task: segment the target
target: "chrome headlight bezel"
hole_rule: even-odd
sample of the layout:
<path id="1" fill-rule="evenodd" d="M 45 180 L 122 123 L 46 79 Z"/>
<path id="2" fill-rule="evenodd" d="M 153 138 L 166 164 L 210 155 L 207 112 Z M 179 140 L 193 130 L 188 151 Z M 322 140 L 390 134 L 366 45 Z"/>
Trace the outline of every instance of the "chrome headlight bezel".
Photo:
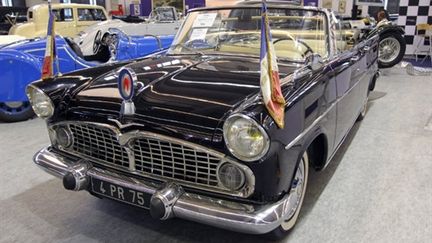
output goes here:
<path id="1" fill-rule="evenodd" d="M 58 148 L 65 150 L 69 149 L 74 143 L 74 138 L 72 133 L 68 125 L 54 125 L 48 127 L 49 136 L 52 145 Z"/>
<path id="2" fill-rule="evenodd" d="M 242 161 L 249 162 L 256 161 L 264 157 L 267 153 L 270 147 L 270 140 L 268 135 L 264 128 L 252 118 L 248 116 L 243 114 L 238 113 L 232 115 L 227 118 L 224 124 L 223 129 L 223 135 L 226 146 L 232 155 L 238 159 Z M 227 132 L 238 119 L 243 119 L 256 128 L 260 133 L 263 137 L 264 145 L 262 150 L 252 156 L 246 156 L 238 152 L 233 146 L 230 142 Z"/>
<path id="3" fill-rule="evenodd" d="M 217 168 L 217 178 L 219 185 L 229 190 L 230 191 L 237 191 L 245 187 L 245 184 L 249 183 L 249 178 L 247 178 L 246 171 L 248 171 L 234 163 L 230 162 L 223 162 L 222 164 L 221 162 Z M 227 186 L 227 184 L 225 180 L 224 175 L 221 174 L 222 169 L 226 167 L 230 166 L 235 169 L 238 174 L 240 177 L 240 182 L 237 186 L 233 187 Z"/>
<path id="4" fill-rule="evenodd" d="M 55 108 L 53 103 L 49 96 L 44 92 L 40 89 L 36 87 L 33 85 L 28 85 L 26 89 L 26 94 L 29 100 L 33 110 L 37 116 L 43 119 L 47 119 L 51 117 L 54 113 Z M 34 92 L 35 92 L 42 97 L 43 101 L 47 104 L 44 104 L 48 107 L 48 111 L 46 113 L 42 112 L 35 102 L 36 98 L 35 100 Z"/>
<path id="5" fill-rule="evenodd" d="M 55 129 L 56 139 L 56 141 L 57 145 L 64 149 L 66 149 L 72 146 L 74 142 L 73 136 L 71 131 L 70 131 L 69 127 L 63 126 L 62 126 Z M 63 136 L 65 137 L 62 137 Z"/>

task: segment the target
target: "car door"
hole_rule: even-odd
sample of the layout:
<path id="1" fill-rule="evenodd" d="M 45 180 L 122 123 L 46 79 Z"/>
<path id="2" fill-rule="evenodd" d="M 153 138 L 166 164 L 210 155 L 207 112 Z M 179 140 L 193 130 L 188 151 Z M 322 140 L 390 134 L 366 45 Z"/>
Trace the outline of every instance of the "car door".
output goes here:
<path id="1" fill-rule="evenodd" d="M 371 43 L 367 40 L 357 43 L 351 39 L 349 33 L 343 29 L 343 22 L 341 18 L 334 17 L 335 24 L 330 27 L 335 34 L 333 41 L 336 41 L 336 57 L 333 58 L 332 65 L 336 75 L 337 113 L 335 139 L 335 144 L 339 145 L 352 127 L 358 116 L 366 100 L 369 85 L 373 71 L 368 67 L 371 57 L 369 56 Z"/>
<path id="2" fill-rule="evenodd" d="M 347 131 L 350 127 L 350 121 L 353 113 L 349 105 L 352 103 L 352 98 L 350 95 L 350 90 L 354 85 L 355 81 L 350 80 L 353 76 L 353 70 L 354 68 L 352 59 L 356 57 L 353 52 L 349 51 L 344 52 L 339 54 L 333 62 L 332 66 L 334 70 L 336 79 L 336 91 L 337 101 L 336 105 L 337 115 L 336 123 L 335 142 L 336 145 L 340 143 Z"/>
<path id="3" fill-rule="evenodd" d="M 376 74 L 378 70 L 377 59 L 378 61 L 378 44 L 379 36 L 377 35 L 366 39 L 364 47 L 363 45 L 363 50 L 365 53 L 365 58 L 366 58 L 365 62 L 368 78 L 370 80 L 374 79 L 373 78 Z"/>
<path id="4" fill-rule="evenodd" d="M 352 90 L 353 94 L 353 101 L 352 105 L 353 113 L 353 123 L 356 119 L 363 106 L 368 94 L 368 88 L 369 84 L 374 72 L 371 72 L 372 70 L 368 68 L 370 64 L 369 65 L 370 41 L 366 40 L 361 41 L 356 47 L 356 54 L 355 63 L 353 63 L 353 75 L 357 82 Z"/>
<path id="5" fill-rule="evenodd" d="M 334 46 L 336 47 L 335 55 L 332 59 L 331 64 L 335 74 L 336 84 L 336 97 L 337 95 L 336 104 L 337 116 L 336 120 L 335 143 L 337 147 L 343 139 L 345 135 L 352 125 L 352 117 L 354 113 L 351 106 L 354 98 L 351 92 L 357 82 L 358 76 L 358 72 L 356 72 L 357 66 L 357 59 L 361 57 L 357 54 L 356 48 L 349 45 L 346 37 L 346 33 L 342 27 L 342 21 L 338 20 L 332 27 L 334 28 L 335 37 L 332 41 L 336 42 Z"/>

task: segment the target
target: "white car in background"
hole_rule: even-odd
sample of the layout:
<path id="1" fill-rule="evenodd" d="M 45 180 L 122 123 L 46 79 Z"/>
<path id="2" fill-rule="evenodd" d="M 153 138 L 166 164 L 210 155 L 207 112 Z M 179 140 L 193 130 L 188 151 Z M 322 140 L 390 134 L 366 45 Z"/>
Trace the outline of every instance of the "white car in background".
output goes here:
<path id="1" fill-rule="evenodd" d="M 73 40 L 78 44 L 84 55 L 93 55 L 97 53 L 100 40 L 109 29 L 113 28 L 118 29 L 128 35 L 140 36 L 149 35 L 158 36 L 171 35 L 175 35 L 182 22 L 175 8 L 170 6 L 166 7 L 158 7 L 152 11 L 149 17 L 145 22 L 139 23 L 128 23 L 121 20 L 109 20 L 98 23 L 88 27 L 83 31 L 80 32 L 77 37 Z"/>

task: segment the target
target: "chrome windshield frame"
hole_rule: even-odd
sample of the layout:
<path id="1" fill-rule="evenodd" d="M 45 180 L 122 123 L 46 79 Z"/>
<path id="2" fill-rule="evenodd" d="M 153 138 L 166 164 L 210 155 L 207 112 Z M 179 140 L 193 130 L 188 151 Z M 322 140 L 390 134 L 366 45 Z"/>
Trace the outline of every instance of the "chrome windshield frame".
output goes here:
<path id="1" fill-rule="evenodd" d="M 300 10 L 321 13 L 323 16 L 324 23 L 323 27 L 327 49 L 327 55 L 322 59 L 329 60 L 334 57 L 336 51 L 336 47 L 334 42 L 331 37 L 336 35 L 332 30 L 332 25 L 335 24 L 331 15 L 332 12 L 330 10 L 321 8 L 306 6 L 297 6 L 282 4 L 275 5 L 268 2 L 268 9 Z M 191 13 L 207 11 L 233 10 L 236 9 L 257 9 L 261 10 L 260 5 L 253 4 L 255 5 L 241 5 L 227 6 L 213 7 L 197 8 L 189 10 L 187 16 L 180 27 L 173 41 L 172 47 L 179 43 L 178 40 L 179 37 L 183 31 L 185 24 L 190 16 L 189 14 Z M 172 53 L 170 48 L 167 53 L 171 55 L 182 55 L 182 53 Z M 203 53 L 207 55 L 211 55 L 207 53 Z M 214 55 L 218 53 L 210 53 Z M 255 56 L 254 54 L 249 56 Z M 295 61 L 300 61 L 298 60 L 292 60 Z"/>

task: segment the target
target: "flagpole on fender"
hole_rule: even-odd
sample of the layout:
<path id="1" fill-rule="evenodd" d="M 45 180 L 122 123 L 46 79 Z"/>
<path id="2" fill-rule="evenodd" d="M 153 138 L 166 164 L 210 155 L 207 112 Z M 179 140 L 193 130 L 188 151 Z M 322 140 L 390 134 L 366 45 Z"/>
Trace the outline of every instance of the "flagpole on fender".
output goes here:
<path id="1" fill-rule="evenodd" d="M 261 34 L 260 57 L 260 83 L 263 102 L 269 114 L 276 124 L 278 128 L 282 129 L 284 128 L 285 106 L 286 102 L 282 93 L 279 77 L 279 72 L 276 53 L 273 45 L 268 17 L 266 0 L 262 0 L 261 21 Z"/>
<path id="2" fill-rule="evenodd" d="M 53 76 L 61 76 L 60 68 L 59 63 L 57 52 L 57 45 L 55 43 L 56 37 L 54 29 L 55 28 L 54 26 L 55 18 L 54 16 L 53 23 L 53 35 L 52 37 L 53 39 L 55 51 L 54 49 L 53 52 L 54 54 L 55 52 L 54 61 L 56 65 L 56 67 L 57 73 Z M 52 0 L 47 0 L 48 2 L 50 14 L 52 14 L 52 8 L 51 6 Z"/>

